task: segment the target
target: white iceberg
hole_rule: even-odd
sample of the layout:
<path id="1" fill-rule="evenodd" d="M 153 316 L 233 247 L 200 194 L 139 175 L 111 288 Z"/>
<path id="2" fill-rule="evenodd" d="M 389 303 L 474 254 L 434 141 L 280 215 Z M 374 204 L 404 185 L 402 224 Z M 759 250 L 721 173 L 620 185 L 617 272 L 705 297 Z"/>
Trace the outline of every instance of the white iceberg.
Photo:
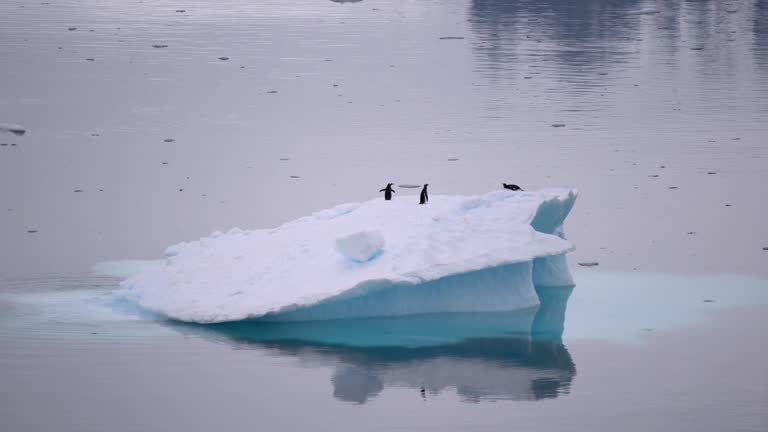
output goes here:
<path id="1" fill-rule="evenodd" d="M 550 189 L 536 192 L 497 191 L 478 196 L 432 196 L 428 205 L 418 205 L 410 199 L 374 200 L 362 203 L 343 204 L 285 224 L 277 228 L 251 231 L 237 229 L 169 247 L 165 263 L 146 268 L 122 282 L 123 293 L 145 308 L 182 321 L 209 323 L 254 319 L 277 321 L 293 321 L 402 315 L 444 312 L 476 312 L 517 310 L 537 306 L 539 302 L 533 284 L 569 285 L 573 283 L 564 255 L 574 248 L 564 237 L 562 225 L 578 196 L 574 190 Z"/>

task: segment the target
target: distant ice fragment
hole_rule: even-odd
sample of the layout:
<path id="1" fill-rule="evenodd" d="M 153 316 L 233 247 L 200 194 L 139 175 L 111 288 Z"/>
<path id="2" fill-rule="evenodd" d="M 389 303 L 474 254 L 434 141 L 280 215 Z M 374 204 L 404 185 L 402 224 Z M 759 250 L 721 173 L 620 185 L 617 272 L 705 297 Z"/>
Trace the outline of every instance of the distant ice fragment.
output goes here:
<path id="1" fill-rule="evenodd" d="M 379 231 L 360 231 L 336 240 L 336 244 L 337 250 L 346 258 L 358 262 L 368 262 L 382 252 L 385 243 L 384 238 Z"/>
<path id="2" fill-rule="evenodd" d="M 4 132 L 11 133 L 18 136 L 22 136 L 26 133 L 26 129 L 19 125 L 14 124 L 10 124 L 0 123 L 0 132 Z"/>
<path id="3" fill-rule="evenodd" d="M 650 10 L 644 10 L 628 12 L 627 15 L 653 15 L 658 14 L 661 12 L 658 10 L 648 9 Z"/>

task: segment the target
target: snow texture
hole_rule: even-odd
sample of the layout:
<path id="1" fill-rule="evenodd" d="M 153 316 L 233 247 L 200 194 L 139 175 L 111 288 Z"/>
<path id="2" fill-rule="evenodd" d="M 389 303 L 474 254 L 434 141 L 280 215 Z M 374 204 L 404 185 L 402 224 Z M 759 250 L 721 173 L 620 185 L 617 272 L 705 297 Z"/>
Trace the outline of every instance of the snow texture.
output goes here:
<path id="1" fill-rule="evenodd" d="M 384 246 L 384 239 L 380 232 L 376 231 L 361 231 L 345 237 L 338 238 L 336 241 L 337 250 L 346 258 L 357 262 L 366 262 L 376 257 L 382 250 Z"/>
<path id="2" fill-rule="evenodd" d="M 539 302 L 533 284 L 560 286 L 573 284 L 564 255 L 574 247 L 564 237 L 562 225 L 577 198 L 574 190 L 550 189 L 536 192 L 497 191 L 478 196 L 433 196 L 428 205 L 418 206 L 410 200 L 377 200 L 340 205 L 285 224 L 277 228 L 248 231 L 235 228 L 226 233 L 216 232 L 197 241 L 181 243 L 167 249 L 165 262 L 145 269 L 122 282 L 123 293 L 147 309 L 177 320 L 208 323 L 255 319 L 270 321 L 293 321 L 402 315 L 441 312 L 474 312 L 516 310 L 537 306 Z"/>

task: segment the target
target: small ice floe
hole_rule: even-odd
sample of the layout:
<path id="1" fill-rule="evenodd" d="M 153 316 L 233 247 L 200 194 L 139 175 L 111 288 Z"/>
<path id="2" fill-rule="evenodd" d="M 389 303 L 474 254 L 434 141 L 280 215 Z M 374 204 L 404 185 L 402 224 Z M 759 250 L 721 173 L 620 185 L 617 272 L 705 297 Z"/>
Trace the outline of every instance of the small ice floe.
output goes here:
<path id="1" fill-rule="evenodd" d="M 159 49 L 163 48 L 167 48 L 169 46 L 166 44 L 153 44 L 152 47 L 155 48 Z"/>
<path id="2" fill-rule="evenodd" d="M 455 36 L 444 36 L 439 38 L 441 39 L 439 40 L 461 40 L 465 39 L 465 37 Z"/>
<path id="3" fill-rule="evenodd" d="M 4 132 L 11 133 L 18 136 L 22 136 L 26 133 L 26 129 L 19 125 L 13 124 L 8 124 L 0 123 L 0 132 Z"/>
<path id="4" fill-rule="evenodd" d="M 564 124 L 566 123 L 555 123 L 550 126 L 552 127 L 559 128 L 567 126 Z"/>
<path id="5" fill-rule="evenodd" d="M 638 11 L 628 12 L 627 15 L 652 15 L 659 14 L 661 10 L 649 9 L 647 10 L 642 10 Z"/>
<path id="6" fill-rule="evenodd" d="M 176 139 L 168 138 L 166 139 L 164 139 L 163 142 L 168 143 L 174 142 L 175 140 Z"/>
<path id="7" fill-rule="evenodd" d="M 223 61 L 227 61 L 231 58 L 224 56 L 220 56 L 222 57 L 218 57 L 218 59 Z"/>
<path id="8" fill-rule="evenodd" d="M 589 267 L 598 266 L 599 264 L 599 262 L 578 262 L 578 265 L 585 267 Z"/>

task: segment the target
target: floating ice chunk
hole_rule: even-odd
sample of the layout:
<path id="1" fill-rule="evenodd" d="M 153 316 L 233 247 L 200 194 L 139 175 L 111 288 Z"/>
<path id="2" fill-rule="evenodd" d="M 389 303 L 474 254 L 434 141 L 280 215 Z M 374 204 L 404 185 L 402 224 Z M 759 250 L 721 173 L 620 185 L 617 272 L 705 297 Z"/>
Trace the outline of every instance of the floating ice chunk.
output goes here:
<path id="1" fill-rule="evenodd" d="M 26 133 L 26 129 L 25 128 L 21 126 L 16 124 L 12 124 L 0 123 L 0 132 L 2 132 L 13 133 L 14 135 L 21 136 L 25 134 Z"/>
<path id="2" fill-rule="evenodd" d="M 338 238 L 336 241 L 337 250 L 345 257 L 353 261 L 360 262 L 364 262 L 369 261 L 382 252 L 385 241 L 383 237 L 379 231 L 360 231 L 344 237 Z"/>
<path id="3" fill-rule="evenodd" d="M 257 318 L 278 321 L 386 316 L 441 312 L 475 312 L 523 309 L 539 305 L 533 283 L 570 284 L 571 280 L 563 255 L 574 248 L 564 237 L 562 224 L 575 202 L 577 192 L 570 190 L 545 190 L 537 192 L 497 191 L 478 196 L 433 196 L 428 206 L 419 206 L 408 200 L 373 200 L 362 203 L 345 204 L 307 216 L 273 229 L 248 231 L 236 230 L 172 246 L 166 250 L 166 259 L 162 266 L 147 269 L 123 281 L 124 293 L 146 308 L 178 320 L 208 323 Z M 365 265 L 351 265 L 350 261 L 364 261 Z"/>

